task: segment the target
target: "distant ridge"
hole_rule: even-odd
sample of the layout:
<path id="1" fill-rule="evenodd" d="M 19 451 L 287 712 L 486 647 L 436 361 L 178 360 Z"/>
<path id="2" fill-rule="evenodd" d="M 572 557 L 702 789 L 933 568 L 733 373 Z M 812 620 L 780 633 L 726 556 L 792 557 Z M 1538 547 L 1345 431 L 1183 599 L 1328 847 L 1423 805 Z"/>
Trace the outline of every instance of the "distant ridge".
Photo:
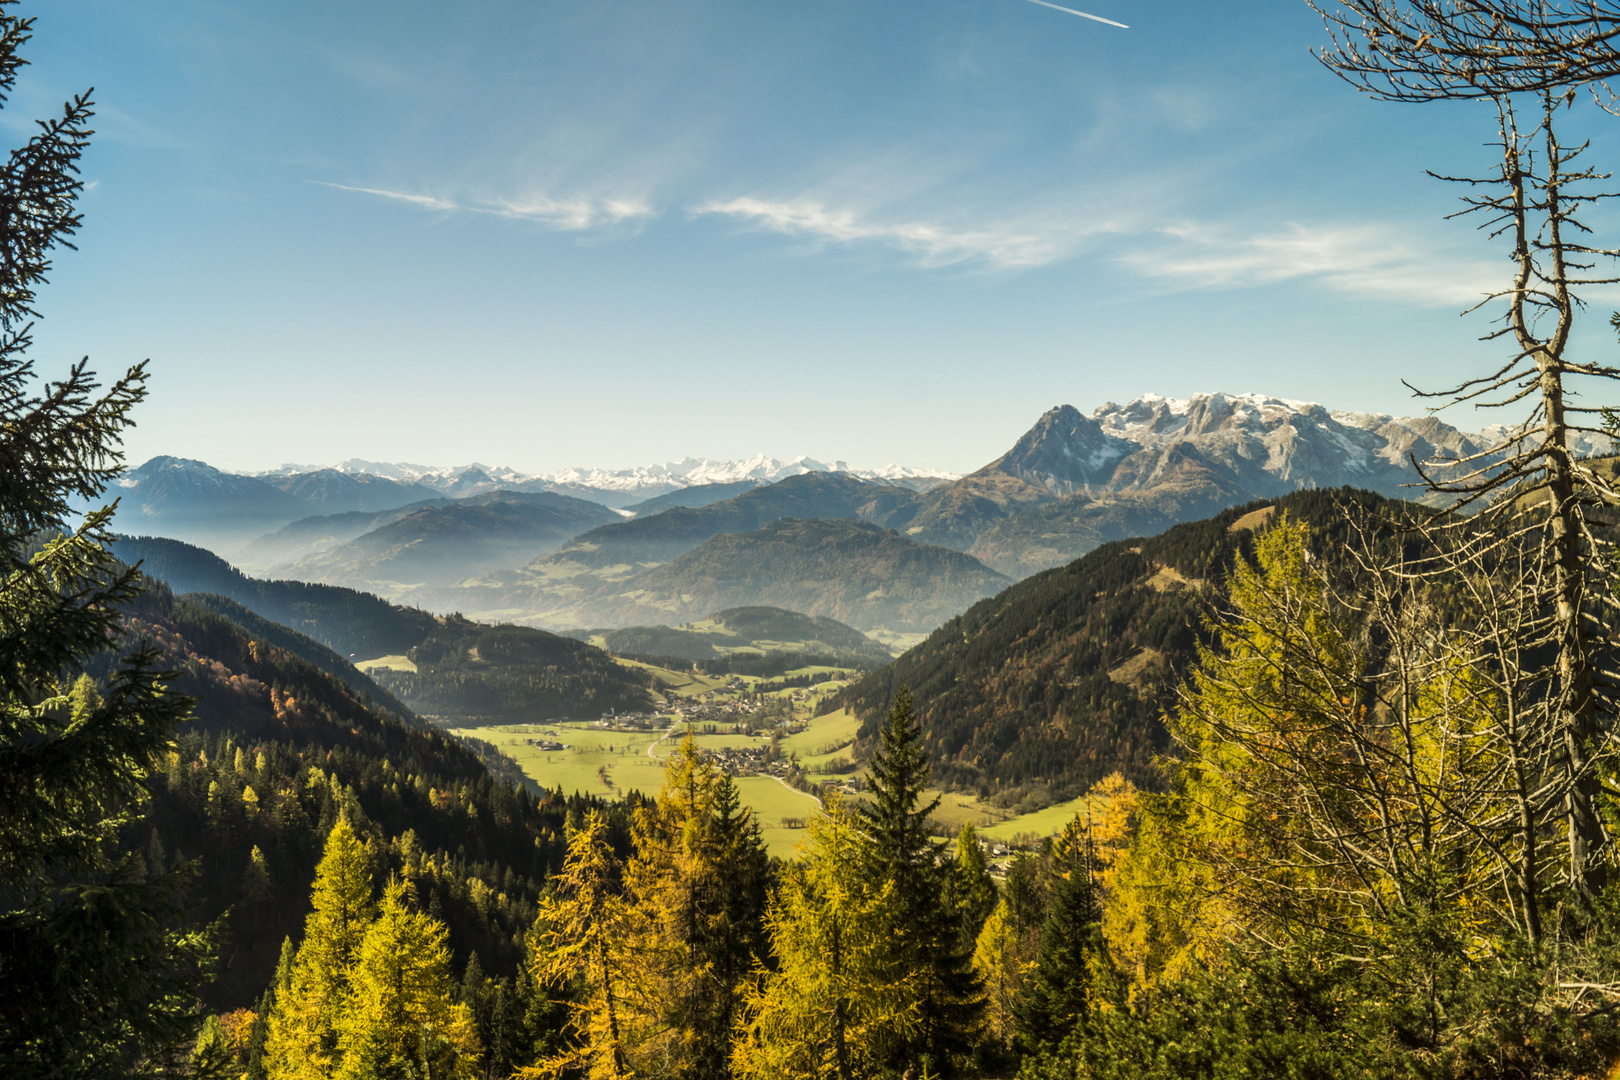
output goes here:
<path id="1" fill-rule="evenodd" d="M 783 460 L 759 454 L 747 459 L 723 461 L 692 457 L 675 462 L 621 469 L 572 467 L 549 473 L 526 474 L 513 469 L 479 464 L 446 467 L 350 459 L 334 467 L 335 471 L 351 475 L 365 474 L 431 489 L 438 494 L 467 495 L 503 488 L 511 490 L 550 490 L 596 500 L 617 508 L 689 488 L 751 481 L 759 485 L 810 473 L 832 473 L 923 490 L 958 477 L 943 470 L 891 464 L 877 469 L 856 468 L 842 461 L 824 462 L 805 456 Z M 307 474 L 318 470 L 316 466 L 287 465 L 253 475 L 266 478 Z"/>

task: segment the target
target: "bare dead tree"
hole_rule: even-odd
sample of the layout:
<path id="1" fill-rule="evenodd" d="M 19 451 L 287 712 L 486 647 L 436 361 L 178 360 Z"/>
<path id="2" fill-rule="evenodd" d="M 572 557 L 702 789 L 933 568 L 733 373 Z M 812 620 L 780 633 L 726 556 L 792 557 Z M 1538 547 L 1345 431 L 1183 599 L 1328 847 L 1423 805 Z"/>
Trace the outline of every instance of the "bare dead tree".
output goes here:
<path id="1" fill-rule="evenodd" d="M 1557 126 L 1582 89 L 1604 90 L 1603 81 L 1620 71 L 1620 4 L 1587 0 L 1347 0 L 1335 9 L 1315 6 L 1327 23 L 1333 45 L 1317 54 L 1330 69 L 1378 98 L 1397 101 L 1482 100 L 1493 109 L 1498 160 L 1483 176 L 1435 176 L 1465 186 L 1463 216 L 1510 251 L 1512 278 L 1470 310 L 1495 310 L 1498 320 L 1484 338 L 1508 345 L 1508 356 L 1497 369 L 1438 392 L 1413 390 L 1442 408 L 1462 404 L 1507 409 L 1520 416 L 1499 441 L 1476 455 L 1416 463 L 1429 490 L 1451 498 L 1450 509 L 1472 514 L 1451 527 L 1489 538 L 1491 566 L 1537 566 L 1515 580 L 1530 593 L 1509 598 L 1537 614 L 1520 628 L 1532 637 L 1519 652 L 1529 658 L 1550 650 L 1553 660 L 1536 666 L 1535 709 L 1523 719 L 1544 725 L 1560 748 L 1568 880 L 1578 894 L 1591 898 L 1607 879 L 1610 842 L 1596 807 L 1602 786 L 1595 756 L 1605 753 L 1604 727 L 1615 712 L 1614 688 L 1597 673 L 1598 658 L 1612 648 L 1607 629 L 1614 611 L 1609 541 L 1592 517 L 1596 508 L 1617 503 L 1613 487 L 1575 452 L 1580 435 L 1602 433 L 1600 407 L 1578 405 L 1577 379 L 1620 379 L 1620 368 L 1572 355 L 1572 332 L 1585 310 L 1581 290 L 1616 282 L 1611 263 L 1620 251 L 1597 243 L 1586 220 L 1595 205 L 1615 197 L 1606 174 L 1582 164 L 1588 143 L 1562 141 Z M 1435 566 L 1434 572 L 1456 575 L 1464 566 Z M 1496 648 L 1482 636 L 1478 648 Z"/>
<path id="2" fill-rule="evenodd" d="M 1620 4 L 1612 0 L 1346 0 L 1337 8 L 1306 0 L 1325 20 L 1331 44 L 1316 54 L 1330 68 L 1357 87 L 1384 100 L 1415 102 L 1484 98 L 1528 92 L 1574 93 L 1587 86 L 1606 91 L 1606 82 L 1620 73 Z"/>

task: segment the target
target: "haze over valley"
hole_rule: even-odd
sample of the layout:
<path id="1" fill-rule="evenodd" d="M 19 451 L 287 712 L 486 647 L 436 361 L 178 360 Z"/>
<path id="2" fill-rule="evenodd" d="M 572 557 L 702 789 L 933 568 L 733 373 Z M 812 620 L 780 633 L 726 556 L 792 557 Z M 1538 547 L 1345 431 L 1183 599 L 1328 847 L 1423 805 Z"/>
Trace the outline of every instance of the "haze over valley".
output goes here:
<path id="1" fill-rule="evenodd" d="M 170 536 L 211 549 L 251 574 L 354 588 L 425 610 L 555 629 L 684 623 L 732 606 L 771 605 L 835 617 L 870 632 L 907 636 L 925 632 L 1009 583 L 1069 561 L 1112 539 L 1150 535 L 1235 505 L 1300 490 L 1353 486 L 1395 498 L 1416 497 L 1414 460 L 1438 464 L 1479 454 L 1493 434 L 1464 432 L 1440 420 L 1351 412 L 1264 396 L 1215 393 L 1175 400 L 1149 395 L 1084 414 L 1068 405 L 1050 409 L 994 460 L 962 477 L 918 465 L 866 470 L 804 458 L 695 461 L 617 471 L 577 468 L 542 476 L 477 465 L 444 469 L 353 460 L 328 468 L 283 467 L 255 475 L 225 473 L 199 461 L 160 457 L 135 468 L 120 483 L 120 528 L 130 535 Z"/>

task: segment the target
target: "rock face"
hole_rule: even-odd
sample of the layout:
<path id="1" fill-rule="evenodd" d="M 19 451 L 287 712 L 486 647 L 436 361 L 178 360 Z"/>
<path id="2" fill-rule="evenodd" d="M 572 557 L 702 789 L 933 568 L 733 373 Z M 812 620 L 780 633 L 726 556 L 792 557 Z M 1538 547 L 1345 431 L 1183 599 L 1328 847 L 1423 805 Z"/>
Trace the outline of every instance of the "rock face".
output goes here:
<path id="1" fill-rule="evenodd" d="M 1354 486 L 1392 497 L 1421 498 L 1412 462 L 1474 455 L 1490 444 L 1485 436 L 1466 433 L 1433 417 L 1399 418 L 1388 415 L 1330 411 L 1321 405 L 1266 396 L 1212 393 L 1179 400 L 1149 394 L 1123 405 L 1108 403 L 1087 417 L 1069 405 L 1052 408 L 1005 455 L 974 473 L 924 494 L 906 532 L 915 538 L 973 553 L 1004 574 L 1019 577 L 1072 559 L 1107 540 L 1153 532 L 1255 498 L 1274 498 L 1295 490 Z"/>
<path id="2" fill-rule="evenodd" d="M 1049 411 L 1003 456 L 972 475 L 976 476 L 998 474 L 1016 478 L 1060 497 L 1088 491 L 1094 486 L 1106 484 L 1120 460 L 1137 449 L 1136 443 L 1108 434 L 1096 419 L 1086 417 L 1072 406 L 1063 405 Z"/>
<path id="3" fill-rule="evenodd" d="M 1483 448 L 1483 438 L 1462 432 L 1435 418 L 1397 418 L 1384 415 L 1330 411 L 1318 404 L 1263 396 L 1214 393 L 1178 400 L 1148 395 L 1124 405 L 1106 404 L 1093 415 L 1103 433 L 1135 448 L 1105 485 L 1112 491 L 1142 491 L 1154 486 L 1161 462 L 1177 447 L 1189 447 L 1256 496 L 1271 496 L 1305 488 L 1358 486 L 1390 496 L 1414 494 L 1408 486 L 1417 479 L 1407 455 L 1415 455 L 1419 460 L 1474 453 Z"/>

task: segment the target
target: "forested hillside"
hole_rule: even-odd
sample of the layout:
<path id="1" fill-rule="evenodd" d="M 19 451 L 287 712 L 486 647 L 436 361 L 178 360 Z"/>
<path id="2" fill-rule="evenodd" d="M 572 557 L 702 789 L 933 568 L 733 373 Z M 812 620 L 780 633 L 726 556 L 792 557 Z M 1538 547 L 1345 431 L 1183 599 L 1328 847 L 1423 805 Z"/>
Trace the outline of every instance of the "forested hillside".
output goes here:
<path id="1" fill-rule="evenodd" d="M 716 535 L 754 531 L 782 518 L 815 519 L 863 519 L 892 527 L 918 499 L 917 493 L 907 488 L 872 483 L 848 475 L 816 472 L 787 478 L 773 484 L 754 487 L 726 499 L 698 507 L 682 504 L 654 513 L 641 513 L 633 520 L 614 522 L 578 536 L 562 549 L 525 569 L 529 577 L 560 576 L 560 569 L 577 565 L 593 572 L 618 566 L 642 567 L 670 561 Z"/>
<path id="2" fill-rule="evenodd" d="M 383 703 L 402 701 L 416 711 L 473 724 L 531 719 L 540 714 L 593 717 L 608 709 L 639 709 L 648 701 L 648 679 L 616 664 L 599 649 L 529 628 L 488 626 L 453 616 L 440 618 L 344 587 L 249 578 L 210 552 L 171 539 L 123 537 L 114 542 L 114 552 L 193 602 L 257 628 L 263 638 L 279 643 L 306 635 L 331 646 L 337 655 L 314 655 L 320 646 L 284 644 L 341 681 L 377 695 Z M 351 666 L 382 657 L 433 657 L 414 672 L 403 670 L 366 675 Z M 495 644 L 482 656 L 477 649 L 485 634 Z"/>
<path id="3" fill-rule="evenodd" d="M 591 809 L 608 816 L 620 846 L 627 840 L 627 806 L 526 790 L 519 770 L 481 744 L 462 744 L 347 687 L 298 654 L 318 654 L 322 647 L 290 630 L 230 616 L 240 614 L 207 597 L 177 599 L 161 584 L 152 586 L 125 612 L 126 639 L 152 643 L 177 674 L 172 690 L 196 699 L 195 720 L 183 728 L 177 746 L 151 778 L 152 800 L 143 817 L 124 830 L 150 875 L 194 859 L 196 875 L 189 890 L 198 918 L 224 918 L 218 949 L 223 962 L 207 990 L 207 1007 L 216 1012 L 257 1008 L 276 971 L 285 940 L 299 941 L 309 909 L 310 883 L 328 835 L 341 816 L 371 846 L 372 873 L 408 880 L 424 910 L 447 925 L 454 969 L 477 968 L 472 984 L 504 1012 L 506 1041 L 485 1060 L 498 1069 L 550 1034 L 533 1026 L 546 1015 L 539 992 L 521 969 L 525 941 L 548 877 L 562 864 L 567 823 Z"/>
<path id="4" fill-rule="evenodd" d="M 762 485 L 762 481 L 747 479 L 721 483 L 696 484 L 644 500 L 626 505 L 622 509 L 632 512 L 638 517 L 647 517 L 676 507 L 699 508 L 736 497 Z"/>
<path id="5" fill-rule="evenodd" d="M 719 611 L 701 620 L 676 626 L 633 626 L 614 629 L 570 631 L 568 636 L 595 643 L 617 654 L 664 658 L 701 663 L 709 670 L 719 669 L 712 663 L 724 657 L 765 659 L 773 656 L 794 667 L 818 658 L 827 663 L 865 667 L 886 662 L 890 655 L 886 647 L 852 627 L 825 616 L 808 616 L 776 607 L 745 607 Z M 749 671 L 764 675 L 763 667 Z"/>
<path id="6" fill-rule="evenodd" d="M 1237 556 L 1250 549 L 1252 532 L 1233 523 L 1259 520 L 1256 511 L 1274 506 L 1309 524 L 1330 550 L 1347 530 L 1343 505 L 1395 514 L 1402 504 L 1351 489 L 1299 492 L 1273 502 L 1247 504 L 1149 538 L 1111 542 L 1069 564 L 1028 578 L 950 620 L 890 665 L 870 674 L 826 703 L 827 710 L 850 706 L 863 721 L 862 737 L 868 744 L 897 687 L 907 684 L 916 698 L 937 780 L 948 786 L 979 793 L 1010 805 L 1037 805 L 1072 797 L 1115 770 L 1143 787 L 1159 783 L 1155 760 L 1167 748 L 1163 719 L 1204 638 L 1203 622 Z"/>
<path id="7" fill-rule="evenodd" d="M 434 497 L 383 511 L 362 510 L 313 515 L 295 520 L 272 532 L 259 536 L 241 550 L 238 559 L 242 565 L 267 571 L 339 545 L 424 508 L 449 504 L 449 498 Z"/>
<path id="8" fill-rule="evenodd" d="M 456 724 L 534 723 L 555 718 L 594 719 L 610 711 L 642 711 L 654 703 L 658 682 L 641 670 L 618 665 L 609 655 L 591 644 L 528 627 L 484 625 L 452 616 L 406 654 L 416 671 L 379 671 L 375 677 L 425 715 Z"/>
<path id="9" fill-rule="evenodd" d="M 335 547 L 304 558 L 286 572 L 299 578 L 368 589 L 392 596 L 402 595 L 413 586 L 444 586 L 494 569 L 516 569 L 577 535 L 621 517 L 600 504 L 553 493 L 498 491 L 441 504 L 422 507 Z"/>
<path id="10" fill-rule="evenodd" d="M 396 606 L 377 596 L 342 587 L 294 581 L 250 578 L 210 551 L 174 539 L 122 536 L 114 541 L 113 552 L 128 564 L 140 563 L 145 575 L 165 582 L 177 593 L 201 592 L 222 595 L 266 618 L 306 634 L 348 657 L 366 659 L 405 652 L 439 625 L 432 615 L 420 610 Z"/>

